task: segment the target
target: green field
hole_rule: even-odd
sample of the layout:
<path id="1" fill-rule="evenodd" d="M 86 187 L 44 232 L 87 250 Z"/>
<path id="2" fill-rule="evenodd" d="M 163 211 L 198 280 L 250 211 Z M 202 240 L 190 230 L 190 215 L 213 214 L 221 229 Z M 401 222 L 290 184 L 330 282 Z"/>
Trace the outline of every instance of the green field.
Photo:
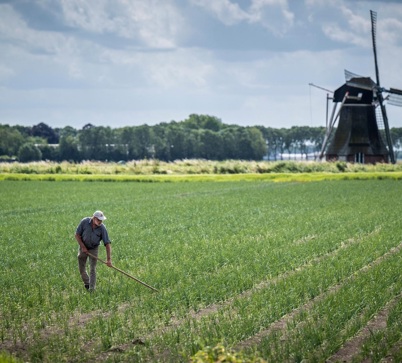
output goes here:
<path id="1" fill-rule="evenodd" d="M 12 355 L 22 361 L 37 362 L 190 362 L 218 361 L 218 354 L 243 362 L 265 360 L 269 362 L 322 362 L 343 359 L 343 348 L 355 343 L 354 361 L 390 359 L 402 362 L 402 281 L 400 277 L 402 257 L 402 181 L 390 180 L 353 180 L 294 182 L 241 181 L 162 183 L 50 181 L 0 181 L 1 252 L 0 349 L 0 363 Z M 75 229 L 81 218 L 91 215 L 97 209 L 103 210 L 107 217 L 106 225 L 112 240 L 114 265 L 159 290 L 155 292 L 99 263 L 97 290 L 90 294 L 84 289 L 77 268 L 77 243 L 74 238 Z M 104 259 L 105 249 L 101 246 L 100 257 Z"/>

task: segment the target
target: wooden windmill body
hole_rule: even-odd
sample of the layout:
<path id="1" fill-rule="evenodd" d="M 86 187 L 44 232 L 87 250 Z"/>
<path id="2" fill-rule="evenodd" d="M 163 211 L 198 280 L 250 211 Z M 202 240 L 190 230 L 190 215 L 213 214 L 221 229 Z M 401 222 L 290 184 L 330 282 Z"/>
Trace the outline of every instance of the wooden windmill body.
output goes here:
<path id="1" fill-rule="evenodd" d="M 373 91 L 345 84 L 334 92 L 333 101 L 338 103 L 343 102 L 343 105 L 340 111 L 338 126 L 330 143 L 326 152 L 326 160 L 330 161 L 335 160 L 350 162 L 368 163 L 389 162 L 389 153 L 385 142 L 378 126 L 378 119 L 376 115 L 376 107 L 374 101 Z M 374 85 L 374 82 L 369 78 L 360 78 L 359 81 Z"/>

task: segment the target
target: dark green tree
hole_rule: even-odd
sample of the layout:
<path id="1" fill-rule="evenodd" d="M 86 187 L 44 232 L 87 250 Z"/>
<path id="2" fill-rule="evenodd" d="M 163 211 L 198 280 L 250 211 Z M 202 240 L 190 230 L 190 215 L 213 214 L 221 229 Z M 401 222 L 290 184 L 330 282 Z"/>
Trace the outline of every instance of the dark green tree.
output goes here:
<path id="1" fill-rule="evenodd" d="M 59 145 L 51 144 L 52 145 L 47 144 L 37 145 L 38 148 L 41 152 L 41 159 L 44 160 L 55 161 L 59 160 Z"/>
<path id="2" fill-rule="evenodd" d="M 80 153 L 78 149 L 78 142 L 77 137 L 67 133 L 62 136 L 61 135 L 59 146 L 59 159 L 62 161 L 66 161 L 77 162 L 81 161 L 81 157 Z"/>
<path id="3" fill-rule="evenodd" d="M 18 158 L 20 162 L 24 162 L 39 161 L 42 159 L 42 154 L 39 148 L 33 144 L 31 143 L 24 143 L 20 148 L 18 152 Z"/>
<path id="4" fill-rule="evenodd" d="M 209 129 L 205 129 L 200 131 L 200 157 L 204 159 L 211 160 L 224 160 L 223 149 L 223 142 L 220 134 Z"/>
<path id="5" fill-rule="evenodd" d="M 266 145 L 265 141 L 261 132 L 258 128 L 254 127 L 246 127 L 244 128 L 239 128 L 237 133 L 238 141 L 238 158 L 245 160 L 261 160 L 266 152 Z"/>
<path id="6" fill-rule="evenodd" d="M 92 160 L 107 161 L 109 157 L 109 153 L 111 148 L 112 148 L 110 143 L 113 142 L 112 132 L 110 127 L 97 127 L 90 124 L 86 124 L 80 132 L 78 138 L 79 142 L 78 147 L 81 152 L 83 159 Z"/>
<path id="7" fill-rule="evenodd" d="M 20 148 L 25 142 L 25 138 L 18 129 L 14 127 L 10 127 L 9 125 L 0 125 L 0 156 L 16 157 Z"/>
<path id="8" fill-rule="evenodd" d="M 40 137 L 48 141 L 46 142 L 50 144 L 55 144 L 59 143 L 59 137 L 55 131 L 55 130 L 51 128 L 51 127 L 44 123 L 40 123 L 38 124 L 33 126 L 31 130 L 31 135 L 36 137 Z"/>
<path id="9" fill-rule="evenodd" d="M 213 131 L 220 131 L 223 126 L 222 121 L 216 117 L 207 115 L 203 115 L 191 114 L 188 119 L 184 120 L 182 123 L 185 128 L 196 129 L 207 129 Z"/>
<path id="10" fill-rule="evenodd" d="M 236 138 L 238 126 L 235 127 L 229 127 L 225 128 L 220 131 L 222 143 L 222 155 L 223 159 L 235 159 L 237 154 L 237 147 L 236 142 L 237 138 Z"/>

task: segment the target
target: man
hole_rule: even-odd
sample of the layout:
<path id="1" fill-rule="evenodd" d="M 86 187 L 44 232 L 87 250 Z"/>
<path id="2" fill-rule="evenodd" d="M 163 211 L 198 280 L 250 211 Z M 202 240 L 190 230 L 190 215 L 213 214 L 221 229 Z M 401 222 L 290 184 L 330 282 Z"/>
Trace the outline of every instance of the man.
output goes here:
<path id="1" fill-rule="evenodd" d="M 107 230 L 103 222 L 106 218 L 102 211 L 95 211 L 92 217 L 83 218 L 76 229 L 75 237 L 79 244 L 78 261 L 79 270 L 86 289 L 90 291 L 95 290 L 96 284 L 96 270 L 97 258 L 88 255 L 88 253 L 96 257 L 98 256 L 98 249 L 101 239 L 106 248 L 107 260 L 107 265 L 112 268 L 111 255 L 111 242 L 109 238 Z M 89 256 L 90 272 L 89 277 L 86 269 L 86 263 Z"/>

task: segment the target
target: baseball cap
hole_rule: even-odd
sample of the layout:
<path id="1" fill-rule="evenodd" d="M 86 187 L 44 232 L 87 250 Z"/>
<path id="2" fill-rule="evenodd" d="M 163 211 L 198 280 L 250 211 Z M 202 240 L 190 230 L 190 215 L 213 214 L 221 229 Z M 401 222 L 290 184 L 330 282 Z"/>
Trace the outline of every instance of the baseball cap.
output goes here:
<path id="1" fill-rule="evenodd" d="M 104 215 L 102 211 L 95 211 L 93 215 L 93 217 L 95 217 L 100 220 L 102 221 L 107 219 L 105 215 Z"/>

